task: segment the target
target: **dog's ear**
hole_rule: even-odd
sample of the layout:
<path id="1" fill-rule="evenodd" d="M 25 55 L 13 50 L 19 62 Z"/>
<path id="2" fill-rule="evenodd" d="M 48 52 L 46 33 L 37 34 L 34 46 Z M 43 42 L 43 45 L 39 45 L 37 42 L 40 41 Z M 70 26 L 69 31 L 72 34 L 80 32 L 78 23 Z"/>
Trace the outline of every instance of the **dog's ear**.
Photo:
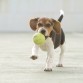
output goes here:
<path id="1" fill-rule="evenodd" d="M 57 32 L 55 33 L 60 34 L 61 32 L 61 26 L 60 22 L 53 19 L 52 18 L 53 25 L 53 29 Z"/>
<path id="2" fill-rule="evenodd" d="M 35 18 L 30 20 L 30 25 L 31 29 L 35 31 L 36 29 L 37 23 L 39 18 Z"/>

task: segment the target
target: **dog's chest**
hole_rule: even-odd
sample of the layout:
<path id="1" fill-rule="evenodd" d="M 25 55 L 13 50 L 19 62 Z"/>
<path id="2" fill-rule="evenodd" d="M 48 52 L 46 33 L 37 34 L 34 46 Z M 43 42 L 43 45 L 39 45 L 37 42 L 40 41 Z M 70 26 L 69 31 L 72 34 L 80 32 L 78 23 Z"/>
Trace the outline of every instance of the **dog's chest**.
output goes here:
<path id="1" fill-rule="evenodd" d="M 47 51 L 52 48 L 53 50 L 54 46 L 51 38 L 47 38 L 45 44 L 41 45 L 40 47 L 43 51 Z"/>
<path id="2" fill-rule="evenodd" d="M 47 51 L 48 47 L 46 43 L 40 46 L 40 48 L 41 50 L 46 51 Z"/>

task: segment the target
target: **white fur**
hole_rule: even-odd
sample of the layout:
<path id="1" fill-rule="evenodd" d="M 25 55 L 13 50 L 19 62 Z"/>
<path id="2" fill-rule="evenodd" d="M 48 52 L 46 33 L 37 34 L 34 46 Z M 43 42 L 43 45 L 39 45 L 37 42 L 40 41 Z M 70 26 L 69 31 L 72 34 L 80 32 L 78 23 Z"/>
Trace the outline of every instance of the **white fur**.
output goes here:
<path id="1" fill-rule="evenodd" d="M 49 36 L 46 40 L 45 44 L 41 45 L 41 46 L 34 44 L 33 48 L 32 49 L 32 55 L 38 56 L 38 50 L 39 48 L 43 50 L 43 51 L 47 51 L 47 56 L 45 69 L 47 70 L 51 70 L 53 65 L 53 60 L 55 52 L 54 51 L 54 46 L 52 41 L 50 37 Z M 59 59 L 59 63 L 58 64 L 59 66 L 62 65 L 63 58 L 65 46 L 64 44 L 62 45 L 60 45 L 61 51 Z"/>
<path id="2" fill-rule="evenodd" d="M 59 59 L 59 63 L 57 64 L 62 65 L 63 58 L 65 49 L 65 44 L 61 45 L 60 46 L 61 50 Z"/>
<path id="3" fill-rule="evenodd" d="M 46 43 L 44 45 L 40 46 L 41 49 L 45 51 L 47 51 L 47 56 L 45 69 L 48 70 L 52 69 L 53 62 L 54 52 L 54 46 L 52 41 L 51 38 L 47 38 Z"/>
<path id="4" fill-rule="evenodd" d="M 38 55 L 39 46 L 35 44 L 34 45 L 32 49 L 32 55 Z"/>
<path id="5" fill-rule="evenodd" d="M 38 53 L 38 48 L 40 47 L 43 51 L 47 51 L 47 54 L 46 65 L 45 69 L 49 70 L 47 69 L 52 69 L 53 60 L 54 52 L 54 46 L 52 41 L 50 37 L 49 36 L 46 40 L 45 44 L 40 46 L 36 45 L 33 46 L 32 51 L 32 55 L 36 55 L 37 57 Z"/>
<path id="6" fill-rule="evenodd" d="M 64 11 L 62 10 L 60 10 L 60 15 L 64 15 Z"/>

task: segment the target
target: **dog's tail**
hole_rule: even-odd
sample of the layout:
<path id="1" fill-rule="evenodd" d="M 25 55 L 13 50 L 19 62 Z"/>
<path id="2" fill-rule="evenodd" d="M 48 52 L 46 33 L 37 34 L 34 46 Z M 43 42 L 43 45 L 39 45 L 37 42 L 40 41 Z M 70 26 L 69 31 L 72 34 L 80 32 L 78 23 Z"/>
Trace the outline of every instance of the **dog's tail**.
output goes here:
<path id="1" fill-rule="evenodd" d="M 61 22 L 64 16 L 64 11 L 62 10 L 60 10 L 60 16 L 58 20 L 60 22 Z"/>

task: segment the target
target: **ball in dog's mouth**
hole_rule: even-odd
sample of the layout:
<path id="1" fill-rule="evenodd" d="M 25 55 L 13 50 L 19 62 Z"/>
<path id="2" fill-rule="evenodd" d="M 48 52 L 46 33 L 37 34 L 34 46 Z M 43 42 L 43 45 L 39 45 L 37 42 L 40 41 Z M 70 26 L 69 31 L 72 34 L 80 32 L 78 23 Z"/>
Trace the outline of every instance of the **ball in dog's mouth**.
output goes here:
<path id="1" fill-rule="evenodd" d="M 38 45 L 43 45 L 45 42 L 45 36 L 41 33 L 37 33 L 35 34 L 34 34 L 33 38 L 33 42 Z"/>

